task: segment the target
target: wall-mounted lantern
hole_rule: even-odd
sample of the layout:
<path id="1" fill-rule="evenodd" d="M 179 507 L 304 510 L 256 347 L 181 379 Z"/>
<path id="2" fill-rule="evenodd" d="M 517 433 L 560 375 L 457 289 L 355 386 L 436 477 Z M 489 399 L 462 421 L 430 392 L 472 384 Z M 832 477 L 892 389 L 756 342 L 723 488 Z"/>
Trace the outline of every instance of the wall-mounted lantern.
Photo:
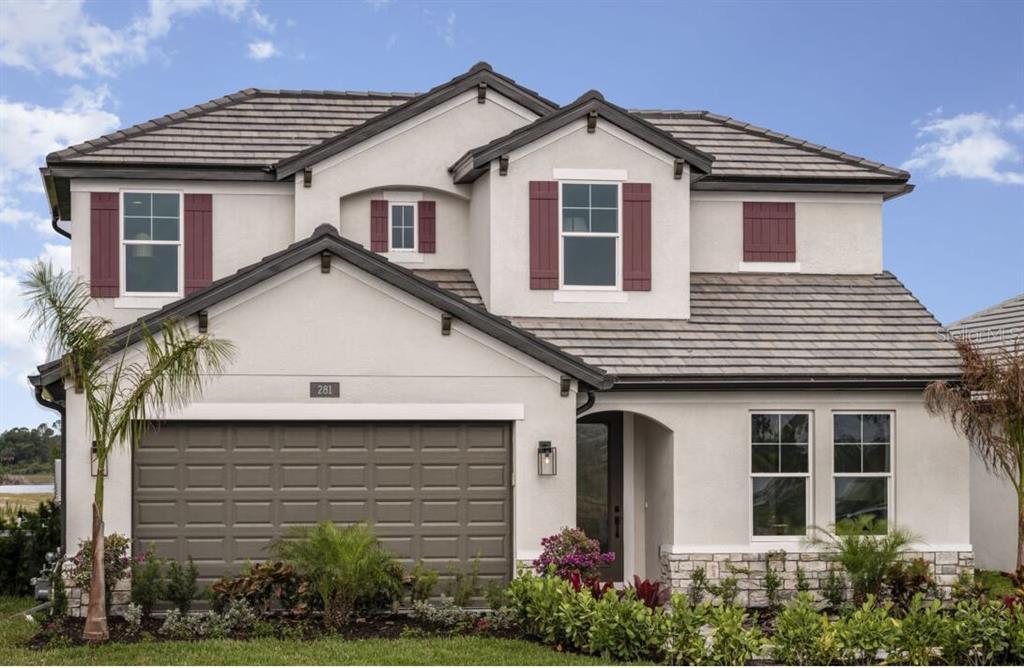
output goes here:
<path id="1" fill-rule="evenodd" d="M 557 472 L 557 449 L 553 447 L 550 441 L 540 441 L 538 449 L 538 476 L 555 476 Z"/>

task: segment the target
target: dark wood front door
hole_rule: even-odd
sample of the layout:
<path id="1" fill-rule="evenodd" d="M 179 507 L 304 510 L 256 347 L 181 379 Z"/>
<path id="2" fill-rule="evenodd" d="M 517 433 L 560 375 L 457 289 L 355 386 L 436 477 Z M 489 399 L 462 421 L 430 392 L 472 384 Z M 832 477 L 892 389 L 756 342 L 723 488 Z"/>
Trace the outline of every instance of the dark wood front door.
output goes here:
<path id="1" fill-rule="evenodd" d="M 577 424 L 577 525 L 584 530 L 589 537 L 598 539 L 602 550 L 615 552 L 615 561 L 604 569 L 603 576 L 608 580 L 623 581 L 623 479 L 622 414 L 617 411 L 582 417 Z"/>

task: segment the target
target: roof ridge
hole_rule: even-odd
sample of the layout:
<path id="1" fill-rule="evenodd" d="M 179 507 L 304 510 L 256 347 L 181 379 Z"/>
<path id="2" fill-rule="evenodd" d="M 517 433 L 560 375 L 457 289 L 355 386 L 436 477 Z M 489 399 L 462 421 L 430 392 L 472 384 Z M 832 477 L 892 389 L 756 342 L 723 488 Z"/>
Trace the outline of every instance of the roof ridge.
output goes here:
<path id="1" fill-rule="evenodd" d="M 159 128 L 168 127 L 209 114 L 211 112 L 229 108 L 237 104 L 263 96 L 283 96 L 292 95 L 343 98 L 402 98 L 413 99 L 420 94 L 414 93 L 359 91 L 300 90 L 254 88 L 250 87 L 136 124 L 115 131 L 48 154 L 45 159 L 47 163 L 77 156 L 87 155 L 92 152 L 130 139 L 140 134 Z"/>
<path id="2" fill-rule="evenodd" d="M 938 319 L 910 289 L 906 285 L 906 284 L 893 273 L 885 269 L 881 274 L 896 282 L 904 291 L 912 297 L 931 318 L 934 322 L 937 328 L 942 328 L 942 324 Z"/>
<path id="3" fill-rule="evenodd" d="M 895 177 L 909 179 L 911 175 L 908 171 L 822 145 L 794 136 L 770 130 L 735 118 L 714 113 L 706 110 L 629 109 L 629 111 L 638 115 L 656 117 L 676 117 L 695 118 L 712 121 L 781 143 L 812 151 L 847 163 L 869 168 L 879 172 L 889 173 Z"/>
<path id="4" fill-rule="evenodd" d="M 966 316 L 946 325 L 947 328 L 951 328 L 965 325 L 970 323 L 966 322 L 982 316 L 988 315 L 1004 308 L 1008 305 L 1019 300 L 1024 306 L 1024 293 L 1021 293 Z"/>

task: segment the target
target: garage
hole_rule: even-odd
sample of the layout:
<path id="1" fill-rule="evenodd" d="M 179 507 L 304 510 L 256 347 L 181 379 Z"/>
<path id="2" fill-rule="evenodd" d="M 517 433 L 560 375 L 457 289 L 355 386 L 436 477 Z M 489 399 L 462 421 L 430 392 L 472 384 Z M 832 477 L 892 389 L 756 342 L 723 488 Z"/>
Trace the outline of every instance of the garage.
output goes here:
<path id="1" fill-rule="evenodd" d="M 479 555 L 482 581 L 511 577 L 511 429 L 509 423 L 370 422 L 202 422 L 164 422 L 147 433 L 134 453 L 132 523 L 137 549 L 153 544 L 162 556 L 182 560 L 191 555 L 200 570 L 201 586 L 248 561 L 266 560 L 268 544 L 291 526 L 311 524 L 326 519 L 342 524 L 369 521 L 382 543 L 407 565 L 422 559 L 425 565 L 443 572 L 452 562 L 465 569 Z"/>

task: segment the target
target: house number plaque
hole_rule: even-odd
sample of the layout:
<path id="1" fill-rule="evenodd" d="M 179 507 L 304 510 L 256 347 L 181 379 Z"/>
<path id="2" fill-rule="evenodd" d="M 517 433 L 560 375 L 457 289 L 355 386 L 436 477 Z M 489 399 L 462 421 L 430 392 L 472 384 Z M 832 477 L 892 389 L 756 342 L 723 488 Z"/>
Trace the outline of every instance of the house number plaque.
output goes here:
<path id="1" fill-rule="evenodd" d="M 310 382 L 309 387 L 309 394 L 310 398 L 340 398 L 340 382 Z"/>

